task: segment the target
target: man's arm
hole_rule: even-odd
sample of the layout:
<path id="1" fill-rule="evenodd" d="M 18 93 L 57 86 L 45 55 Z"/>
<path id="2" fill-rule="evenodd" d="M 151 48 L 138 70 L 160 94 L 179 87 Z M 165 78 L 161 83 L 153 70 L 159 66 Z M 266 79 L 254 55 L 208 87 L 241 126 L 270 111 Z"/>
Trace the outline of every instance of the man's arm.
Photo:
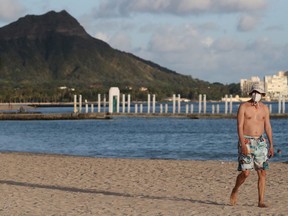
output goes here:
<path id="1" fill-rule="evenodd" d="M 265 111 L 266 113 L 264 126 L 266 134 L 268 138 L 269 143 L 270 145 L 268 153 L 268 156 L 274 156 L 273 138 L 272 133 L 272 129 L 270 121 L 270 115 L 269 110 L 267 106 L 265 106 Z"/>
<path id="2" fill-rule="evenodd" d="M 247 155 L 248 153 L 248 151 L 246 147 L 244 136 L 243 130 L 244 128 L 244 122 L 245 118 L 244 114 L 245 112 L 245 108 L 244 104 L 240 104 L 237 115 L 237 128 L 239 141 L 241 145 L 241 148 L 242 154 Z"/>

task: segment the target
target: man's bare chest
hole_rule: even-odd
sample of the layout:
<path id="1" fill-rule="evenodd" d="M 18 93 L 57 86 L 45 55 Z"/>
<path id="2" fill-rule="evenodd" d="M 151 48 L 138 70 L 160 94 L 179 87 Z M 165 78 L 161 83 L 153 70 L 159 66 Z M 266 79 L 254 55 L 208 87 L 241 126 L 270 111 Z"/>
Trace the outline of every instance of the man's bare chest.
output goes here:
<path id="1" fill-rule="evenodd" d="M 263 108 L 261 110 L 261 106 L 260 108 L 256 108 L 252 106 L 252 107 L 247 108 L 246 112 L 245 113 L 245 120 L 247 121 L 251 120 L 252 121 L 264 121 L 265 119 L 265 112 Z"/>

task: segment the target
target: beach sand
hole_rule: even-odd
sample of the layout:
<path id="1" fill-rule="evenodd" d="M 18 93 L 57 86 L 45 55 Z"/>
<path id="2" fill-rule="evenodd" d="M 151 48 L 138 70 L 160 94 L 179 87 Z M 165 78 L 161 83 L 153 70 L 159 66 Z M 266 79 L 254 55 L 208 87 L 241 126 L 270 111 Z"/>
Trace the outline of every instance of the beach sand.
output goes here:
<path id="1" fill-rule="evenodd" d="M 288 215 L 288 164 L 282 163 L 271 163 L 267 176 L 267 184 L 265 200 L 271 207 L 263 209 L 257 207 L 257 173 L 253 171 L 245 183 L 240 189 L 237 206 L 230 206 L 229 197 L 237 175 L 237 162 L 206 161 L 160 160 L 124 159 L 109 159 L 22 153 L 0 153 L 1 174 L 0 181 L 0 215 L 14 216 L 23 215 L 113 215 L 169 215 L 173 216 L 182 215 Z"/>

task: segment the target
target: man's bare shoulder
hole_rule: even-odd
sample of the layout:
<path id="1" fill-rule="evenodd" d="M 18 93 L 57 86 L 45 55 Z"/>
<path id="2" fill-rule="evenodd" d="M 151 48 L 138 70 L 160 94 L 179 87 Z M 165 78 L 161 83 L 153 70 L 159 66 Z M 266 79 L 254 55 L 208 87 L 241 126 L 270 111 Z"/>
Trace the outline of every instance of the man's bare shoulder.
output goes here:
<path id="1" fill-rule="evenodd" d="M 261 102 L 260 105 L 261 106 L 263 107 L 265 111 L 269 111 L 269 107 L 265 104 Z"/>
<path id="2" fill-rule="evenodd" d="M 245 108 L 251 106 L 251 101 L 245 101 L 247 102 L 242 102 L 239 106 L 239 108 Z"/>

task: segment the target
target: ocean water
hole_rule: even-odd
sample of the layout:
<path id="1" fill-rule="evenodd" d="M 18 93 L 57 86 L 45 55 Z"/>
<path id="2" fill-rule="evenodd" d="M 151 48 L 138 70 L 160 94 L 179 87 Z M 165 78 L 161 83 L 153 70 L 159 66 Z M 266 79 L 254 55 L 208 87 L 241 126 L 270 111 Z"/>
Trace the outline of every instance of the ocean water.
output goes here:
<path id="1" fill-rule="evenodd" d="M 236 119 L 199 119 L 177 118 L 153 118 L 115 117 L 110 120 L 64 120 L 42 121 L 0 121 L 0 152 L 25 152 L 44 153 L 63 154 L 94 157 L 127 158 L 166 159 L 189 160 L 214 160 L 235 161 L 237 158 L 237 136 Z M 270 159 L 274 161 L 287 161 L 288 155 L 288 123 L 287 119 L 271 119 L 275 149 L 281 148 L 283 156 Z"/>

